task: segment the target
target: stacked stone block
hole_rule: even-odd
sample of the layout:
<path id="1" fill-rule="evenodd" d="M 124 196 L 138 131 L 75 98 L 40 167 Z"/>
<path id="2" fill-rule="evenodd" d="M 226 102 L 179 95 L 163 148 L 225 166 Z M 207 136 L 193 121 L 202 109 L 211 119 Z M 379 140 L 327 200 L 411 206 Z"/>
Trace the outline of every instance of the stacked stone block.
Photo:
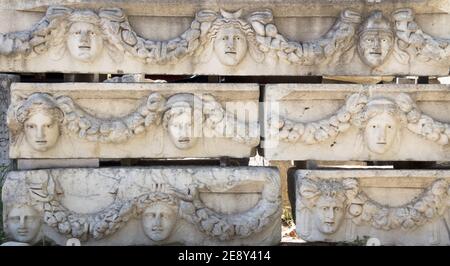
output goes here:
<path id="1" fill-rule="evenodd" d="M 20 23 L 0 23 L 0 72 L 45 77 L 54 72 L 64 73 L 64 83 L 38 82 L 16 82 L 10 85 L 11 76 L 2 76 L 2 87 L 12 92 L 3 96 L 4 127 L 9 129 L 9 158 L 16 161 L 16 169 L 8 174 L 2 190 L 3 223 L 12 245 L 35 244 L 44 237 L 61 246 L 76 239 L 83 245 L 277 245 L 281 238 L 282 195 L 287 193 L 287 165 L 295 164 L 297 168 L 288 171 L 295 180 L 293 206 L 298 236 L 307 241 L 352 241 L 369 236 L 385 244 L 408 245 L 449 245 L 449 173 L 441 169 L 420 169 L 415 161 L 433 163 L 449 161 L 449 87 L 442 84 L 366 84 L 380 81 L 385 83 L 406 76 L 438 77 L 448 75 L 450 64 L 450 31 L 444 26 L 450 19 L 447 1 L 427 0 L 413 1 L 367 1 L 343 0 L 333 5 L 325 1 L 262 1 L 254 4 L 232 1 L 219 5 L 214 1 L 186 1 L 174 7 L 167 3 L 88 1 L 78 4 L 62 0 L 58 5 L 42 6 L 36 3 L 0 1 L 0 13 Z M 249 167 L 246 162 L 258 153 L 271 163 L 282 166 L 283 173 L 269 167 Z M 176 75 L 207 75 L 208 83 L 170 83 Z M 407 161 L 413 170 L 383 170 L 363 166 L 393 163 L 394 167 Z M 322 83 L 277 84 L 283 81 L 307 76 Z M 347 170 L 325 167 L 330 165 L 347 165 Z M 330 84 L 330 80 L 340 80 L 340 84 Z M 230 167 L 232 159 L 239 164 Z M 120 167 L 104 167 L 116 163 Z"/>

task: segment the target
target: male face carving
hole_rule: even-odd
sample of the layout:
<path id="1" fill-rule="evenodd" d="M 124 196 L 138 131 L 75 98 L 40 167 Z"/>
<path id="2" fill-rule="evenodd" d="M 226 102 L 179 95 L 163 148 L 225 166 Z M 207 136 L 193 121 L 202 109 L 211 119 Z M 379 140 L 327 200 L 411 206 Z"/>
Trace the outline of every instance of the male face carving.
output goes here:
<path id="1" fill-rule="evenodd" d="M 154 241 L 160 241 L 164 240 L 168 238 L 172 232 L 175 226 L 178 214 L 176 205 L 175 207 L 167 203 L 157 202 L 152 204 L 144 210 L 143 214 L 142 223 L 144 231 L 147 236 Z"/>
<path id="2" fill-rule="evenodd" d="M 248 46 L 246 37 L 244 33 L 241 29 L 236 26 L 235 25 L 222 27 L 218 32 L 216 38 L 214 42 L 214 50 L 219 60 L 225 65 L 230 66 L 234 66 L 239 64 L 242 60 L 247 52 Z"/>
<path id="3" fill-rule="evenodd" d="M 27 205 L 23 205 L 19 206 L 14 206 L 8 214 L 6 223 L 9 232 L 14 240 L 20 242 L 25 243 L 29 243 L 34 240 L 39 232 L 41 224 L 40 218 L 38 212 L 33 208 Z"/>
<path id="4" fill-rule="evenodd" d="M 384 112 L 375 116 L 369 120 L 365 128 L 365 139 L 369 150 L 375 153 L 382 154 L 389 150 L 395 140 L 397 134 L 398 128 L 398 122 L 395 117 L 391 115 L 386 112 Z"/>
<path id="5" fill-rule="evenodd" d="M 336 232 L 340 226 L 344 216 L 344 201 L 338 198 L 327 196 L 320 196 L 313 211 L 313 218 L 316 228 L 321 232 L 325 234 L 332 234 Z"/>
<path id="6" fill-rule="evenodd" d="M 361 26 L 359 36 L 358 50 L 361 57 L 364 62 L 371 67 L 376 67 L 382 65 L 386 60 L 388 56 L 391 52 L 393 47 L 394 40 L 394 36 L 389 21 L 384 17 L 380 11 L 374 11 L 368 18 L 365 23 Z"/>
<path id="7" fill-rule="evenodd" d="M 392 48 L 393 44 L 393 38 L 391 34 L 381 31 L 370 31 L 372 32 L 367 32 L 362 35 L 359 44 L 359 48 L 364 60 L 369 66 L 374 67 L 382 65 L 385 61 Z"/>
<path id="8" fill-rule="evenodd" d="M 103 47 L 103 41 L 98 30 L 98 27 L 91 23 L 85 22 L 75 22 L 70 26 L 67 41 L 67 46 L 70 53 L 74 58 L 84 62 L 91 62 L 98 56 L 101 51 Z"/>

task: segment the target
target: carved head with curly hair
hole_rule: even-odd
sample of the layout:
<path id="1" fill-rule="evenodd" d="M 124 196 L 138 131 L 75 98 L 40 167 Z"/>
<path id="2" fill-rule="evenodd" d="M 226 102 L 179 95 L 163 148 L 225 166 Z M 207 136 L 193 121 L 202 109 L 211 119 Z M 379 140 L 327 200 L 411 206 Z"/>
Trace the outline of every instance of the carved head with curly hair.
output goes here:
<path id="1" fill-rule="evenodd" d="M 303 203 L 311 212 L 314 224 L 318 231 L 324 234 L 333 234 L 338 230 L 344 218 L 348 199 L 348 192 L 356 188 L 355 183 L 351 180 L 344 182 L 332 179 L 319 179 L 315 180 L 311 179 L 303 179 L 299 188 L 301 199 Z"/>
<path id="2" fill-rule="evenodd" d="M 68 18 L 69 24 L 68 23 L 66 45 L 72 57 L 83 62 L 92 62 L 101 52 L 103 48 L 103 40 L 99 26 L 100 22 L 100 17 L 95 12 L 88 10 L 77 10 L 72 12 Z"/>
<path id="3" fill-rule="evenodd" d="M 42 93 L 35 93 L 28 97 L 19 107 L 15 112 L 15 116 L 13 119 L 18 123 L 19 127 L 23 130 L 26 141 L 34 150 L 42 152 L 46 151 L 53 147 L 58 141 L 60 134 L 60 127 L 64 118 L 64 114 L 55 101 L 50 95 Z M 11 129 L 14 123 L 8 121 Z"/>
<path id="4" fill-rule="evenodd" d="M 241 20 L 242 10 L 232 13 L 221 10 L 221 17 L 215 20 L 212 24 L 207 36 L 207 39 L 213 42 L 214 51 L 220 62 L 227 66 L 236 66 L 241 62 L 249 50 L 249 46 L 257 46 L 255 33 L 250 23 L 243 19 Z"/>
<path id="5" fill-rule="evenodd" d="M 178 219 L 179 200 L 176 197 L 166 193 L 160 192 L 152 193 L 142 196 L 138 200 L 138 213 L 142 218 L 142 228 L 147 237 L 154 241 L 162 241 L 166 239 L 170 236 L 174 229 Z"/>

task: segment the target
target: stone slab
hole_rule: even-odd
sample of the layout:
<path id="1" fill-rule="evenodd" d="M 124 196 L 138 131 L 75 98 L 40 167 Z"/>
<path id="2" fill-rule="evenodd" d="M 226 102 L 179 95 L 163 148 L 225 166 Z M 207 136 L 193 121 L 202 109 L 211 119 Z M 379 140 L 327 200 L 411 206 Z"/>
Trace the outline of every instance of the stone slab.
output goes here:
<path id="1" fill-rule="evenodd" d="M 9 110 L 9 126 L 11 130 L 11 158 L 130 158 L 186 158 L 251 157 L 259 143 L 259 126 L 258 117 L 259 86 L 255 84 L 182 84 L 68 83 L 51 84 L 17 83 L 12 87 L 12 103 Z"/>
<path id="2" fill-rule="evenodd" d="M 298 237 L 308 241 L 349 242 L 371 238 L 376 238 L 381 245 L 450 245 L 450 240 L 449 224 L 450 216 L 448 209 L 450 202 L 450 171 L 446 170 L 431 171 L 427 170 L 297 170 L 294 175 L 296 179 L 296 224 Z"/>
<path id="3" fill-rule="evenodd" d="M 75 238 L 81 241 L 81 245 L 275 245 L 281 241 L 281 195 L 278 171 L 272 168 L 256 167 L 170 167 L 135 168 L 59 169 L 9 172 L 2 191 L 4 229 L 12 241 L 33 244 L 40 240 L 44 236 L 59 245 L 66 245 L 67 240 Z M 28 219 L 23 228 L 18 224 L 22 219 Z"/>
<path id="4" fill-rule="evenodd" d="M 32 170 L 36 169 L 57 168 L 63 168 L 86 167 L 99 167 L 99 159 L 17 159 L 17 170 Z"/>
<path id="5" fill-rule="evenodd" d="M 7 111 L 10 104 L 10 87 L 12 83 L 20 81 L 20 77 L 16 75 L 0 74 L 0 165 L 3 166 L 9 165 L 11 161 L 9 159 L 9 133 L 7 123 Z"/>
<path id="6" fill-rule="evenodd" d="M 288 2 L 270 1 L 243 2 L 239 4 L 211 1 L 191 1 L 185 4 L 180 1 L 160 1 L 151 3 L 114 1 L 114 3 L 86 1 L 78 3 L 63 1 L 39 2 L 35 4 L 25 4 L 21 1 L 11 7 L 0 10 L 0 17 L 18 23 L 0 23 L 0 71 L 7 72 L 119 73 L 229 75 L 325 75 L 350 76 L 421 75 L 443 76 L 448 74 L 450 63 L 450 29 L 444 26 L 450 24 L 450 7 L 448 1 L 382 1 L 386 3 L 369 3 L 351 0 L 343 4 L 339 1 Z M 288 6 L 293 14 L 289 15 L 279 11 Z M 171 11 L 164 14 L 166 5 L 172 5 Z M 303 10 L 298 15 L 295 10 Z M 138 9 L 141 13 L 133 15 Z"/>
<path id="7" fill-rule="evenodd" d="M 426 85 L 394 84 L 380 85 L 332 84 L 281 84 L 279 85 L 267 85 L 265 91 L 264 133 L 265 141 L 262 145 L 265 157 L 270 160 L 311 160 L 402 161 L 444 161 L 450 159 L 448 140 L 450 132 L 449 126 L 450 120 L 449 114 L 450 102 L 449 85 Z"/>

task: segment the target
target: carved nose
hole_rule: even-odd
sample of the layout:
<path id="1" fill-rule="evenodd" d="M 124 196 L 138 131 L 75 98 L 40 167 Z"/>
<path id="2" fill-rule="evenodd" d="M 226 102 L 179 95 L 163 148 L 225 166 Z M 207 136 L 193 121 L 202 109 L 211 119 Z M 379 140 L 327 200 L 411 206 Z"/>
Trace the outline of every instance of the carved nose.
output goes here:
<path id="1" fill-rule="evenodd" d="M 45 134 L 44 129 L 43 127 L 38 127 L 37 130 L 37 137 L 38 139 L 42 139 L 45 138 Z"/>
<path id="2" fill-rule="evenodd" d="M 333 209 L 329 209 L 331 210 L 327 211 L 326 216 L 327 220 L 331 220 L 334 219 L 334 215 L 335 217 Z"/>
<path id="3" fill-rule="evenodd" d="M 88 36 L 89 35 L 88 32 L 82 32 L 80 38 L 80 42 L 82 42 L 84 44 L 89 44 L 89 40 L 90 40 Z"/>
<path id="4" fill-rule="evenodd" d="M 386 128 L 383 128 L 379 130 L 378 133 L 378 138 L 377 142 L 380 144 L 385 144 L 386 142 Z"/>

